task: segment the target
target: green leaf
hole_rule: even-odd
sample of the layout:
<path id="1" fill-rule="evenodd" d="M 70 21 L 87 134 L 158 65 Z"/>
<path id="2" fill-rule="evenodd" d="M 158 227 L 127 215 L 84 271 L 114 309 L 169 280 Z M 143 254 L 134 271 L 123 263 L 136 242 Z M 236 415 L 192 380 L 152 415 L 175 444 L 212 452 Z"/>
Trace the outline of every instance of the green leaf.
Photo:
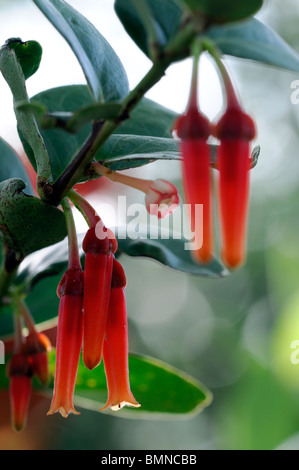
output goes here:
<path id="1" fill-rule="evenodd" d="M 234 0 L 180 0 L 180 2 L 189 8 L 193 12 L 198 13 L 204 17 L 208 23 L 224 23 L 236 21 L 252 16 L 263 6 L 263 0 L 242 0 L 241 2 L 237 2 Z"/>
<path id="2" fill-rule="evenodd" d="M 103 161 L 114 169 L 122 169 L 140 166 L 159 159 L 175 159 L 179 158 L 177 143 L 171 137 L 171 131 L 173 122 L 176 116 L 174 112 L 167 109 L 148 99 L 143 99 L 132 113 L 131 118 L 124 122 L 107 141 L 96 155 L 96 160 Z M 61 129 L 39 129 L 44 140 L 50 159 L 52 172 L 54 179 L 58 178 L 85 142 L 91 130 L 91 125 L 87 125 L 77 134 L 70 134 Z M 32 99 L 37 110 L 47 109 L 51 113 L 72 113 L 76 114 L 77 110 L 88 108 L 93 104 L 87 86 L 78 85 L 55 88 L 36 95 Z M 32 152 L 25 140 L 21 137 L 25 150 L 33 165 L 34 161 Z M 90 178 L 83 177 L 82 181 Z"/>
<path id="3" fill-rule="evenodd" d="M 20 260 L 29 254 L 60 241 L 66 236 L 66 228 L 65 219 L 63 213 L 59 210 L 42 202 L 40 199 L 26 195 L 23 191 L 26 186 L 22 180 L 14 178 L 5 181 L 0 184 L 0 214 L 1 234 L 4 241 L 7 245 L 17 253 L 17 258 Z"/>
<path id="4" fill-rule="evenodd" d="M 239 24 L 215 26 L 210 28 L 203 35 L 213 40 L 223 54 L 245 59 L 249 59 L 269 65 L 297 72 L 299 71 L 299 57 L 296 51 L 291 48 L 276 32 L 266 25 L 258 20 L 253 18 Z M 183 19 L 183 9 L 173 0 L 167 0 L 166 2 L 158 0 L 146 0 L 148 5 L 157 24 L 164 33 L 164 40 L 159 43 L 161 47 L 166 45 L 175 35 L 179 30 L 180 25 Z M 146 31 L 142 22 L 129 0 L 115 0 L 115 10 L 128 33 L 140 49 L 150 58 L 150 53 L 147 42 L 146 35 Z M 229 0 L 225 2 L 225 6 L 230 5 L 237 9 L 242 9 L 244 4 L 251 8 L 251 5 L 257 5 L 256 1 L 236 2 Z M 205 0 L 206 7 L 213 9 L 221 0 L 215 1 Z"/>
<path id="5" fill-rule="evenodd" d="M 8 179 L 15 178 L 19 178 L 23 180 L 26 185 L 26 189 L 25 190 L 26 194 L 33 195 L 34 191 L 27 173 L 20 159 L 13 149 L 9 145 L 7 142 L 0 138 L 0 156 L 1 154 L 0 163 L 0 182 Z"/>
<path id="6" fill-rule="evenodd" d="M 68 4 L 62 0 L 34 0 L 35 3 L 54 26 L 59 31 L 69 44 L 73 51 L 76 55 L 85 75 L 90 88 L 96 101 L 105 102 L 121 100 L 128 94 L 129 90 L 128 80 L 124 69 L 120 60 L 112 48 L 106 40 L 87 19 L 74 9 Z"/>
<path id="7" fill-rule="evenodd" d="M 148 7 L 151 12 L 155 26 L 156 31 L 156 35 L 158 39 L 158 47 L 163 49 L 179 30 L 182 18 L 183 11 L 179 5 L 173 0 L 146 0 Z M 130 0 L 115 0 L 114 6 L 117 14 L 124 27 L 128 33 L 145 54 L 150 57 L 150 52 L 148 47 L 147 32 L 142 20 Z"/>
<path id="8" fill-rule="evenodd" d="M 97 154 L 97 159 L 114 170 L 122 170 L 130 168 L 142 166 L 160 159 L 176 160 L 180 158 L 177 141 L 176 143 L 173 139 L 146 136 L 114 134 L 110 137 Z"/>
<path id="9" fill-rule="evenodd" d="M 190 250 L 186 250 L 185 244 L 187 240 L 183 238 L 179 239 L 174 239 L 171 231 L 169 234 L 170 239 L 150 239 L 148 234 L 145 232 L 140 234 L 140 237 L 135 240 L 128 238 L 123 239 L 118 237 L 118 249 L 120 253 L 124 253 L 130 256 L 139 256 L 152 258 L 167 266 L 176 270 L 204 277 L 213 278 L 217 278 L 225 276 L 227 272 L 220 262 L 215 259 L 208 264 L 199 264 L 192 259 Z"/>
<path id="10" fill-rule="evenodd" d="M 257 61 L 269 65 L 292 71 L 299 72 L 299 55 L 271 28 L 256 19 L 251 19 L 240 24 L 225 26 L 214 27 L 208 30 L 205 35 L 214 41 L 223 54 Z"/>
<path id="11" fill-rule="evenodd" d="M 22 42 L 20 38 L 12 38 L 7 40 L 5 44 L 9 46 L 10 49 L 13 49 L 21 66 L 23 72 L 26 80 L 38 70 L 41 61 L 42 55 L 42 48 L 40 44 L 36 41 L 30 41 Z"/>
<path id="12" fill-rule="evenodd" d="M 155 102 L 146 98 L 143 98 L 137 107 L 133 111 L 131 114 L 131 119 L 126 120 L 117 130 L 117 134 L 128 134 L 168 138 L 172 136 L 173 123 L 178 116 L 178 114 L 171 110 L 162 106 Z"/>
<path id="13" fill-rule="evenodd" d="M 175 368 L 158 360 L 148 357 L 134 355 L 130 354 L 129 359 L 130 383 L 132 391 L 137 401 L 141 404 L 141 408 L 124 408 L 120 411 L 114 412 L 106 410 L 104 412 L 111 415 L 132 418 L 148 418 L 150 417 L 160 419 L 164 416 L 172 415 L 172 417 L 193 413 L 194 415 L 199 413 L 211 403 L 212 395 L 200 382 Z M 98 367 L 92 371 L 87 370 L 80 361 L 75 392 L 75 401 L 78 406 L 97 411 L 105 404 L 107 397 L 107 387 L 103 363 Z"/>

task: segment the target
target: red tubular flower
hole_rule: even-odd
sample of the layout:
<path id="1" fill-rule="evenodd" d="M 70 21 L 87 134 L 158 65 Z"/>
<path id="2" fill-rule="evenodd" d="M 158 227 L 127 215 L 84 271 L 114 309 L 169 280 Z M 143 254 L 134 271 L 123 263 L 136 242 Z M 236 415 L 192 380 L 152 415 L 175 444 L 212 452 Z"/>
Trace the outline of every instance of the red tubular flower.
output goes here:
<path id="1" fill-rule="evenodd" d="M 130 389 L 128 363 L 128 342 L 127 321 L 126 304 L 124 290 L 126 283 L 126 278 L 122 267 L 118 261 L 114 260 L 109 309 L 105 333 L 105 337 L 103 351 L 103 357 L 108 389 L 108 397 L 107 402 L 102 409 L 109 407 L 113 410 L 118 410 L 125 406 L 139 407 L 140 405 L 135 399 Z"/>
<path id="2" fill-rule="evenodd" d="M 117 242 L 111 231 L 106 229 L 99 223 L 100 226 L 92 227 L 89 229 L 83 241 L 83 249 L 86 254 L 85 259 L 84 294 L 84 317 L 83 340 L 83 362 L 87 368 L 92 369 L 100 363 L 102 356 L 103 342 L 108 310 L 110 292 L 113 261 L 113 254 L 117 248 Z"/>
<path id="3" fill-rule="evenodd" d="M 242 264 L 245 260 L 247 220 L 249 197 L 249 181 L 251 160 L 250 157 L 250 142 L 256 135 L 255 125 L 252 119 L 239 108 L 229 108 L 215 127 L 215 135 L 221 142 L 218 152 L 218 167 L 220 175 L 219 180 L 219 196 L 220 218 L 222 237 L 222 257 L 225 264 L 230 268 L 236 268 Z"/>
<path id="4" fill-rule="evenodd" d="M 30 359 L 26 354 L 20 353 L 16 353 L 12 357 L 8 365 L 7 374 L 10 380 L 10 385 L 9 389 L 11 413 L 11 419 L 13 428 L 17 431 L 21 431 L 26 425 L 28 409 L 31 393 L 32 371 Z"/>
<path id="5" fill-rule="evenodd" d="M 63 417 L 67 417 L 69 413 L 79 414 L 74 408 L 73 401 L 73 397 L 82 343 L 83 331 L 83 271 L 79 268 L 67 270 L 64 275 L 58 287 L 57 292 L 60 299 L 57 335 L 56 367 L 55 372 L 54 393 L 50 409 L 48 414 L 52 414 L 58 411 Z"/>
<path id="6" fill-rule="evenodd" d="M 47 353 L 51 350 L 51 344 L 49 338 L 45 334 L 34 331 L 27 336 L 25 346 L 26 353 L 30 356 L 32 364 L 33 373 L 36 374 L 41 384 L 45 386 L 48 385 L 50 376 L 49 370 L 48 355 Z"/>
<path id="7" fill-rule="evenodd" d="M 212 207 L 211 194 L 212 190 L 210 162 L 210 149 L 207 140 L 211 133 L 211 127 L 207 118 L 199 112 L 196 104 L 190 105 L 185 115 L 181 116 L 176 123 L 175 127 L 178 135 L 181 139 L 181 151 L 183 158 L 182 164 L 183 182 L 186 203 L 191 206 L 191 230 L 194 234 L 197 247 L 192 253 L 195 259 L 201 262 L 207 263 L 211 260 L 213 251 Z M 198 228 L 199 210 L 195 205 L 202 205 L 203 215 L 202 223 Z"/>

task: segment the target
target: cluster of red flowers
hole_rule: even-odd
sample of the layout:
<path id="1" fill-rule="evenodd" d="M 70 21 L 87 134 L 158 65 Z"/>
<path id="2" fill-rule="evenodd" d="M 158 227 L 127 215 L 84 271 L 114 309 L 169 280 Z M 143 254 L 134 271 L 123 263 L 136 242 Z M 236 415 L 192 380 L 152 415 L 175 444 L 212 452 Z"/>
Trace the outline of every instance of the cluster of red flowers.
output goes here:
<path id="1" fill-rule="evenodd" d="M 218 147 L 216 167 L 219 171 L 218 190 L 218 204 L 220 216 L 221 240 L 222 245 L 221 254 L 222 259 L 226 266 L 232 269 L 241 265 L 245 260 L 246 233 L 249 193 L 249 177 L 251 164 L 250 149 L 250 142 L 256 135 L 255 125 L 250 116 L 244 112 L 236 96 L 229 78 L 223 66 L 219 65 L 224 76 L 227 100 L 227 110 L 216 124 L 210 123 L 206 116 L 199 110 L 197 100 L 197 68 L 194 72 L 190 98 L 186 113 L 177 120 L 175 127 L 178 136 L 181 140 L 183 183 L 186 201 L 191 207 L 191 229 L 195 236 L 197 247 L 193 252 L 194 258 L 200 262 L 208 262 L 212 259 L 214 249 L 213 210 L 211 166 L 211 152 L 208 140 L 211 136 L 221 141 Z M 200 204 L 203 212 L 201 233 L 196 233 L 196 220 Z"/>
<path id="2" fill-rule="evenodd" d="M 78 194 L 73 192 L 74 201 L 89 221 L 90 226 L 83 241 L 83 249 L 85 253 L 85 271 L 82 271 L 75 228 L 71 209 L 67 201 L 62 202 L 68 228 L 69 250 L 69 265 L 58 286 L 57 293 L 60 299 L 59 307 L 56 348 L 56 364 L 53 397 L 48 415 L 58 412 L 65 418 L 71 413 L 78 414 L 74 407 L 73 399 L 81 350 L 83 350 L 83 363 L 90 370 L 99 365 L 103 357 L 108 390 L 108 399 L 103 409 L 109 407 L 115 411 L 126 405 L 136 407 L 140 406 L 130 390 L 128 360 L 128 336 L 126 303 L 124 290 L 126 286 L 126 278 L 123 268 L 114 255 L 117 249 L 117 242 L 113 233 L 105 227 L 93 208 Z M 36 331 L 33 320 L 25 304 L 18 299 L 15 332 L 15 352 L 8 364 L 7 373 L 10 380 L 10 394 L 12 423 L 14 428 L 19 431 L 25 427 L 31 392 L 32 378 L 35 374 L 43 385 L 48 385 L 49 378 L 48 352 L 51 348 L 51 344 L 45 335 Z M 30 333 L 25 337 L 23 333 L 23 319 Z"/>
<path id="3" fill-rule="evenodd" d="M 57 292 L 60 299 L 58 323 L 54 393 L 50 409 L 48 414 L 52 414 L 58 411 L 65 417 L 70 413 L 78 414 L 73 405 L 73 398 L 80 354 L 83 345 L 83 363 L 89 369 L 93 369 L 100 363 L 103 358 L 108 388 L 108 400 L 103 409 L 109 407 L 114 410 L 120 409 L 123 405 L 140 406 L 132 395 L 129 384 L 127 316 L 124 290 L 126 283 L 126 278 L 121 264 L 115 259 L 114 254 L 117 248 L 117 242 L 111 231 L 105 228 L 99 219 L 97 224 L 90 227 L 83 241 L 83 249 L 85 253 L 85 273 L 79 265 L 71 267 L 65 273 L 58 287 Z"/>

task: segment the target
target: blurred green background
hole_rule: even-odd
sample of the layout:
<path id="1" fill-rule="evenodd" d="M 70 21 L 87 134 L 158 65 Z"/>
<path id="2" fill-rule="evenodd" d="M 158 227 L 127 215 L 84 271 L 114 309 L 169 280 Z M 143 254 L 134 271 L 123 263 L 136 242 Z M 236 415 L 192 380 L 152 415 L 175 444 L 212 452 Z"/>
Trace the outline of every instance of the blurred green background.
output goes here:
<path id="1" fill-rule="evenodd" d="M 123 257 L 122 261 L 128 278 L 127 297 L 131 351 L 159 358 L 183 370 L 197 378 L 212 390 L 214 397 L 212 405 L 196 418 L 164 421 L 128 420 L 83 410 L 80 417 L 72 416 L 65 421 L 59 416 L 45 417 L 49 402 L 37 397 L 33 402 L 27 430 L 20 436 L 10 432 L 6 393 L 1 394 L 0 449 L 221 449 L 299 449 L 299 366 L 291 363 L 292 343 L 299 338 L 299 106 L 291 103 L 291 83 L 299 77 L 295 74 L 244 61 L 231 59 L 227 61 L 245 106 L 255 118 L 259 133 L 257 141 L 261 146 L 261 155 L 259 163 L 252 173 L 252 182 L 247 264 L 241 269 L 222 280 L 206 280 L 169 270 L 150 260 Z M 299 52 L 299 7 L 294 0 L 266 2 L 260 18 L 273 28 Z M 172 180 L 181 190 L 180 169 L 176 163 L 155 163 L 149 170 L 150 174 L 172 175 Z M 9 8 L 17 8 L 19 2 L 9 0 Z M 0 8 L 5 9 L 5 2 L 0 0 Z"/>

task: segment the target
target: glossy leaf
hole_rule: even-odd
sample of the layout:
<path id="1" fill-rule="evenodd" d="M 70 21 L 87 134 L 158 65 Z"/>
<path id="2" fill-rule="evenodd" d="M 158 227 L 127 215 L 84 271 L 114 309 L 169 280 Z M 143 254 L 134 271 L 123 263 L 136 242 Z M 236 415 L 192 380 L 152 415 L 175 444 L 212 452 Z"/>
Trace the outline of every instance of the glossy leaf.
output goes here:
<path id="1" fill-rule="evenodd" d="M 145 0 L 152 15 L 158 40 L 158 46 L 161 48 L 165 47 L 171 38 L 173 38 L 179 29 L 183 13 L 181 8 L 175 0 Z M 120 20 L 128 33 L 145 54 L 150 55 L 148 48 L 148 45 L 146 29 L 139 15 L 130 0 L 115 0 L 115 10 Z"/>
<path id="2" fill-rule="evenodd" d="M 105 166 L 108 166 L 114 170 L 122 170 L 130 168 L 137 167 L 159 160 L 165 159 L 168 160 L 176 160 L 180 158 L 179 150 L 177 144 L 173 139 L 156 137 L 120 134 L 113 134 L 103 146 L 97 154 L 97 160 L 104 162 Z"/>
<path id="3" fill-rule="evenodd" d="M 236 21 L 252 16 L 263 6 L 263 0 L 242 0 L 241 2 L 237 2 L 234 0 L 180 0 L 181 3 L 189 8 L 193 12 L 200 13 L 204 17 L 208 23 L 224 23 Z"/>
<path id="4" fill-rule="evenodd" d="M 96 158 L 101 161 L 109 161 L 113 169 L 124 169 L 146 164 L 157 159 L 175 159 L 179 158 L 177 143 L 171 138 L 171 130 L 176 114 L 169 110 L 148 99 L 144 99 L 132 114 L 130 119 L 122 124 L 97 153 Z M 61 129 L 40 129 L 43 138 L 50 158 L 52 171 L 55 180 L 61 174 L 84 143 L 90 132 L 91 126 L 87 125 L 78 134 L 70 134 Z M 32 98 L 38 109 L 47 109 L 50 113 L 55 112 L 71 113 L 93 104 L 91 97 L 86 86 L 79 85 L 55 88 L 41 93 Z M 31 149 L 22 138 L 25 150 L 34 166 L 34 161 Z"/>
<path id="5" fill-rule="evenodd" d="M 206 34 L 210 39 L 213 39 L 223 54 L 257 61 L 272 66 L 292 71 L 299 72 L 299 54 L 294 50 L 272 29 L 258 20 L 253 18 L 248 21 L 233 25 L 214 27 L 208 30 Z"/>
<path id="6" fill-rule="evenodd" d="M 178 115 L 178 114 L 171 110 L 162 106 L 155 102 L 144 97 L 131 114 L 130 119 L 127 120 L 115 131 L 119 134 L 128 134 L 168 138 L 172 136 L 172 131 L 174 122 Z"/>
<path id="7" fill-rule="evenodd" d="M 26 185 L 25 192 L 26 194 L 33 195 L 34 191 L 27 173 L 20 159 L 13 149 L 4 140 L 0 138 L 0 182 L 8 179 L 15 178 L 19 178 L 23 180 Z"/>
<path id="8" fill-rule="evenodd" d="M 0 214 L 1 234 L 4 241 L 8 246 L 16 252 L 19 259 L 22 259 L 29 254 L 60 241 L 66 236 L 66 226 L 63 213 L 57 209 L 44 203 L 38 198 L 25 195 L 23 191 L 26 186 L 22 180 L 14 178 L 5 181 L 0 184 Z"/>
<path id="9" fill-rule="evenodd" d="M 198 414 L 211 403 L 212 397 L 211 393 L 199 382 L 195 379 L 163 362 L 149 357 L 130 355 L 129 360 L 130 382 L 132 391 L 137 400 L 141 404 L 141 408 L 124 408 L 118 412 L 105 411 L 105 413 L 115 416 L 120 416 L 130 418 L 143 418 L 150 417 L 160 419 L 164 416 L 172 415 L 173 417 L 191 413 Z M 78 373 L 75 395 L 75 400 L 78 406 L 97 411 L 105 404 L 107 396 L 107 387 L 103 363 L 92 371 L 88 371 L 80 362 Z"/>
<path id="10" fill-rule="evenodd" d="M 6 41 L 6 43 L 10 49 L 13 49 L 21 66 L 23 72 L 26 80 L 38 70 L 41 61 L 42 53 L 42 48 L 40 44 L 36 41 L 30 41 L 22 42 L 20 38 L 12 38 Z"/>
<path id="11" fill-rule="evenodd" d="M 34 0 L 35 3 L 58 31 L 59 31 L 69 44 L 76 55 L 79 61 L 85 75 L 90 88 L 96 101 L 105 102 L 121 100 L 128 94 L 129 90 L 128 80 L 124 69 L 120 60 L 112 48 L 106 40 L 89 21 L 67 3 L 62 0 Z"/>
<path id="12" fill-rule="evenodd" d="M 246 59 L 252 60 L 280 68 L 293 71 L 299 71 L 299 57 L 296 51 L 291 48 L 278 34 L 265 24 L 253 18 L 233 25 L 227 25 L 215 26 L 210 28 L 204 32 L 204 36 L 214 40 L 215 43 L 223 54 Z M 164 41 L 160 45 L 162 46 L 169 42 L 176 34 L 183 19 L 183 10 L 175 0 L 167 0 L 167 2 L 162 2 L 158 0 L 146 0 L 154 19 L 164 33 Z M 150 56 L 144 25 L 129 0 L 115 0 L 115 10 L 129 35 L 146 55 Z M 205 3 L 207 7 L 213 9 L 214 5 L 218 4 L 220 0 L 213 2 L 206 0 Z M 242 8 L 243 2 L 228 2 L 236 8 Z M 245 2 L 253 5 L 257 2 Z"/>

